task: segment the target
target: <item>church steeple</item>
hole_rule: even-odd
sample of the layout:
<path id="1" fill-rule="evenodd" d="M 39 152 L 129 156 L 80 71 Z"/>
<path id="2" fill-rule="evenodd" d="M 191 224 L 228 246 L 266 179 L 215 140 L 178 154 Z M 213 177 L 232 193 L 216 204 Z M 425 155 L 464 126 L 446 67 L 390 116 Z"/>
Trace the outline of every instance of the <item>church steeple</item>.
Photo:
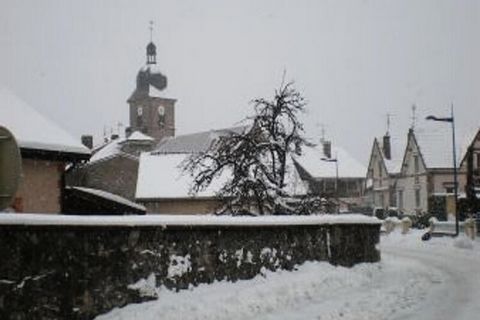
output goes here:
<path id="1" fill-rule="evenodd" d="M 152 40 L 153 26 L 153 21 L 150 21 L 150 28 L 149 26 L 150 32 L 150 42 L 147 46 L 146 49 L 147 65 L 156 64 L 156 47 Z"/>
<path id="2" fill-rule="evenodd" d="M 154 138 L 157 143 L 166 137 L 170 137 L 175 135 L 175 107 L 176 99 L 169 98 L 165 97 L 163 91 L 167 86 L 167 77 L 162 73 L 156 62 L 156 47 L 153 41 L 153 22 L 150 20 L 150 41 L 146 48 L 146 65 L 143 65 L 138 72 L 136 80 L 136 87 L 134 91 L 128 99 L 130 111 L 130 132 L 139 131 Z"/>

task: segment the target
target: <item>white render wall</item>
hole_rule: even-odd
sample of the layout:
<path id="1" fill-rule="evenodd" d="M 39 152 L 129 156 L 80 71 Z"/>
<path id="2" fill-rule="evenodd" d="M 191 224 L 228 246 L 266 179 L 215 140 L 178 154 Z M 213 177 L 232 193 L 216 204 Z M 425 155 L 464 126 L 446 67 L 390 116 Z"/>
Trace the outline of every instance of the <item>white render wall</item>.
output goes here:
<path id="1" fill-rule="evenodd" d="M 405 213 L 410 214 L 414 213 L 427 212 L 428 208 L 428 199 L 429 195 L 428 188 L 428 178 L 425 174 L 418 177 L 418 183 L 416 183 L 414 176 L 398 178 L 397 183 L 396 189 L 397 195 L 397 206 L 400 210 L 401 204 L 400 206 L 398 194 L 399 190 L 403 190 L 403 206 L 402 211 Z M 415 193 L 418 188 L 420 191 L 420 206 L 417 207 L 416 204 Z"/>
<path id="2" fill-rule="evenodd" d="M 409 134 L 404 162 L 402 167 L 400 176 L 397 180 L 396 190 L 397 198 L 397 207 L 402 207 L 404 212 L 409 214 L 414 213 L 427 212 L 428 208 L 428 182 L 427 169 L 422 159 L 421 154 L 414 140 L 412 135 Z M 403 189 L 403 207 L 399 202 L 398 191 Z M 416 203 L 416 190 L 420 190 L 420 202 L 418 207 Z M 415 167 L 415 157 L 418 157 L 418 171 Z"/>
<path id="3" fill-rule="evenodd" d="M 367 172 L 367 180 L 370 180 L 372 184 L 371 197 L 373 207 L 381 207 L 385 208 L 389 207 L 391 203 L 390 194 L 391 188 L 393 184 L 393 180 L 389 176 L 386 166 L 384 165 L 383 158 L 378 143 L 375 143 L 373 148 L 371 157 L 369 165 Z"/>

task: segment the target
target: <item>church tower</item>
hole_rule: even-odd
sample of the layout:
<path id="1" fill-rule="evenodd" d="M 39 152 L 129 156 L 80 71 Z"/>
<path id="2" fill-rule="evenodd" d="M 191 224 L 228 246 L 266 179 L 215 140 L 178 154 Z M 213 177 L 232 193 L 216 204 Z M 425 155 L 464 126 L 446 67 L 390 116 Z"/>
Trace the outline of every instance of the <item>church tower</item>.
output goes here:
<path id="1" fill-rule="evenodd" d="M 138 71 L 135 90 L 127 101 L 130 107 L 130 123 L 129 132 L 139 131 L 154 138 L 157 143 L 165 137 L 170 137 L 175 135 L 175 105 L 176 99 L 166 98 L 163 92 L 167 86 L 167 77 L 160 72 L 156 59 L 156 47 L 152 40 L 152 26 L 150 26 L 150 41 L 146 48 L 146 64 Z"/>

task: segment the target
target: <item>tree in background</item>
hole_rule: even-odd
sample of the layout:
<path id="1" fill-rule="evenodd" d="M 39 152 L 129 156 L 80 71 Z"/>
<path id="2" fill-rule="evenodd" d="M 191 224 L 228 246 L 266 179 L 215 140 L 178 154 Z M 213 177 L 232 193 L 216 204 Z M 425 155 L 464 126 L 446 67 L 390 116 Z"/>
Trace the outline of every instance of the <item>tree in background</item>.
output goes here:
<path id="1" fill-rule="evenodd" d="M 294 88 L 293 83 L 282 84 L 275 92 L 274 98 L 270 100 L 260 98 L 252 101 L 254 108 L 254 115 L 245 119 L 248 124 L 241 133 L 233 132 L 218 138 L 207 151 L 193 155 L 184 162 L 184 168 L 193 178 L 192 193 L 196 193 L 205 189 L 215 180 L 223 174 L 228 174 L 228 179 L 217 195 L 225 203 L 218 213 L 226 213 L 235 215 L 248 214 L 252 215 L 281 214 L 309 214 L 318 209 L 320 205 L 319 199 L 310 197 L 297 198 L 286 189 L 289 175 L 294 171 L 293 162 L 289 160 L 292 155 L 300 155 L 303 146 L 310 145 L 303 136 L 304 128 L 297 116 L 304 111 L 306 104 L 301 94 Z"/>

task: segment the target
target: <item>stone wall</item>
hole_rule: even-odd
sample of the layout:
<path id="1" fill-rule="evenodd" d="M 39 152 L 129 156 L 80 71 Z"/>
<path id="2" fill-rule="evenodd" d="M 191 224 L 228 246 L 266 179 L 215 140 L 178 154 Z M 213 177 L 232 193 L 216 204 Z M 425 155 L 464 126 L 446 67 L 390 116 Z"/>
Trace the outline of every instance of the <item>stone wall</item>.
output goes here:
<path id="1" fill-rule="evenodd" d="M 138 285 L 145 278 L 154 283 L 152 288 L 163 285 L 174 290 L 179 290 L 216 280 L 230 280 L 249 279 L 267 270 L 285 269 L 291 270 L 298 264 L 313 260 L 330 262 L 335 265 L 350 266 L 362 262 L 375 262 L 380 260 L 380 254 L 375 246 L 379 240 L 379 223 L 362 223 L 275 225 L 198 225 L 194 226 L 168 225 L 159 226 L 91 225 L 59 225 L 11 224 L 0 221 L 0 256 L 0 319 L 90 319 L 99 314 L 127 304 L 155 298 L 155 291 Z"/>
<path id="2" fill-rule="evenodd" d="M 135 193 L 138 171 L 138 159 L 130 155 L 121 154 L 116 156 L 85 164 L 70 171 L 66 174 L 66 184 L 69 186 L 80 186 L 103 190 L 123 197 L 135 202 Z"/>

